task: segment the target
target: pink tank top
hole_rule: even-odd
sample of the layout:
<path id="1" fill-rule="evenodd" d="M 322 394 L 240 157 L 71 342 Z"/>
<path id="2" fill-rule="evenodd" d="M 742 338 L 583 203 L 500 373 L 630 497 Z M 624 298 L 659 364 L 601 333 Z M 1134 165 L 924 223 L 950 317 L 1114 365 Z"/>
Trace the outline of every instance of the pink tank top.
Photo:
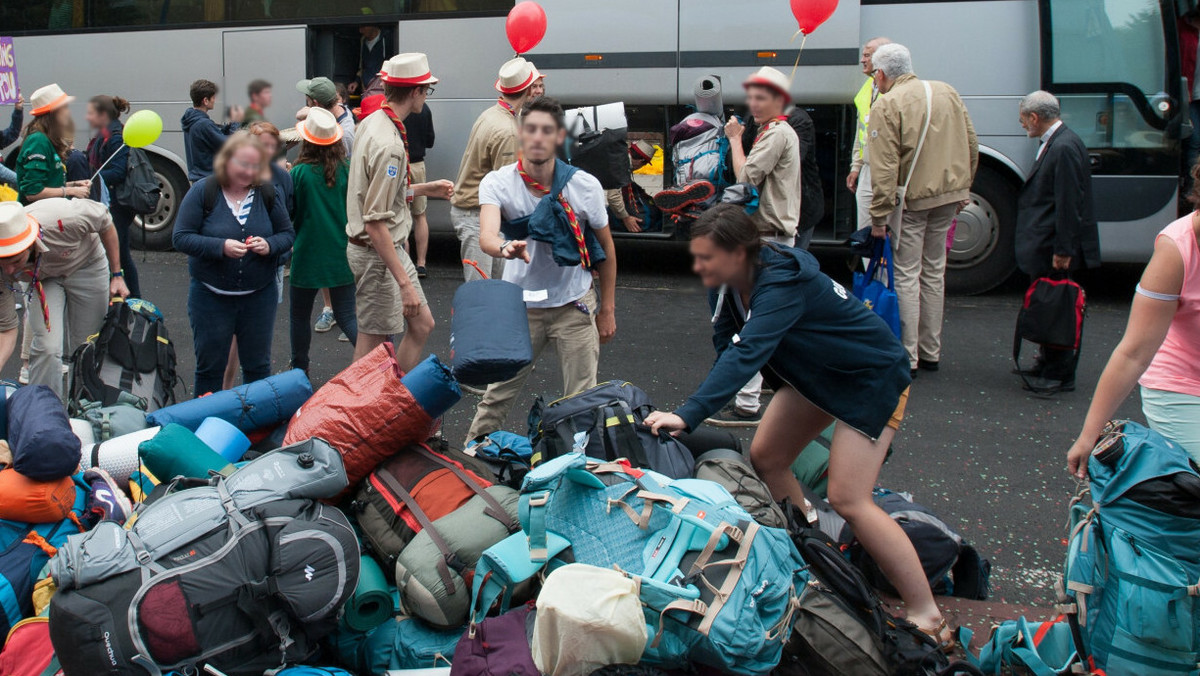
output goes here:
<path id="1" fill-rule="evenodd" d="M 1200 396 L 1200 247 L 1190 214 L 1166 226 L 1159 236 L 1171 239 L 1179 249 L 1184 263 L 1184 275 L 1178 309 L 1174 317 L 1165 340 L 1140 382 L 1142 386 L 1153 389 Z"/>

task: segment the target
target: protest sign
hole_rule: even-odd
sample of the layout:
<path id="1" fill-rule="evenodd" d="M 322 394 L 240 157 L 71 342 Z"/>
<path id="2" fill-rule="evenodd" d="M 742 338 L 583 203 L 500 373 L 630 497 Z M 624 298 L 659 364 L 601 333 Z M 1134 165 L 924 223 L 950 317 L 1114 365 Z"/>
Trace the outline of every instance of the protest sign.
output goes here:
<path id="1" fill-rule="evenodd" d="M 0 104 L 14 104 L 18 97 L 18 84 L 13 41 L 11 37 L 0 37 Z"/>

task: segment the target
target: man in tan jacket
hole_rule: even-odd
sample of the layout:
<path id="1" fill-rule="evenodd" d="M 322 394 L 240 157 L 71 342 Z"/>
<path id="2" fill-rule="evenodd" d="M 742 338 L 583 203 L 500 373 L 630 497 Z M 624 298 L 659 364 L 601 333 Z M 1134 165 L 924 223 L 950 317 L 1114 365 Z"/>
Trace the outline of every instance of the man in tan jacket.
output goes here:
<path id="1" fill-rule="evenodd" d="M 872 56 L 873 76 L 881 94 L 872 107 L 868 128 L 868 153 L 871 159 L 872 199 L 870 213 L 874 237 L 882 238 L 890 234 L 895 253 L 895 280 L 901 315 L 903 339 L 915 377 L 918 368 L 937 372 L 941 354 L 945 271 L 947 255 L 946 242 L 951 225 L 958 212 L 969 203 L 970 189 L 978 163 L 978 143 L 970 117 L 957 92 L 946 83 L 920 80 L 913 74 L 910 51 L 900 44 L 881 45 Z M 899 208 L 902 218 L 890 218 Z M 929 129 L 922 143 L 927 118 Z"/>

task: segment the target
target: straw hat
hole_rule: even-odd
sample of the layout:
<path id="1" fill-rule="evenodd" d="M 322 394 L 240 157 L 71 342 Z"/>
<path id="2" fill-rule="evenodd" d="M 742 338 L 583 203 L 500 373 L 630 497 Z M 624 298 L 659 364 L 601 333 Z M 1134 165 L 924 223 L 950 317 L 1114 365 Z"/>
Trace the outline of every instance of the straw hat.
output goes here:
<path id="1" fill-rule="evenodd" d="M 72 102 L 76 98 L 66 94 L 58 84 L 50 84 L 36 90 L 32 95 L 30 100 L 31 106 L 31 112 L 33 116 L 41 116 L 52 112 Z"/>
<path id="2" fill-rule="evenodd" d="M 530 64 L 533 65 L 534 75 L 534 81 L 543 80 L 546 78 L 546 74 L 540 71 L 534 64 Z"/>
<path id="3" fill-rule="evenodd" d="M 763 86 L 771 89 L 781 94 L 789 103 L 791 100 L 791 96 L 789 91 L 790 85 L 788 78 L 783 73 L 776 69 L 765 65 L 749 77 L 742 85 L 747 88 L 751 86 Z"/>
<path id="4" fill-rule="evenodd" d="M 426 54 L 421 53 L 402 53 L 385 61 L 379 75 L 386 84 L 397 86 L 418 86 L 438 83 L 439 79 L 432 75 Z"/>
<path id="5" fill-rule="evenodd" d="M 519 56 L 508 61 L 502 65 L 499 71 L 499 76 L 494 87 L 501 93 L 510 95 L 519 93 L 530 87 L 538 76 L 538 72 L 531 62 Z"/>
<path id="6" fill-rule="evenodd" d="M 332 113 L 323 108 L 312 107 L 309 111 L 307 118 L 296 125 L 296 130 L 305 141 L 322 146 L 332 145 L 340 141 L 343 135 L 343 129 Z"/>
<path id="7" fill-rule="evenodd" d="M 39 250 L 45 250 L 45 246 L 41 242 L 39 238 L 40 226 L 34 217 L 27 214 L 24 207 L 18 202 L 0 202 L 0 258 L 12 257 L 25 251 L 35 244 L 39 245 Z"/>
<path id="8" fill-rule="evenodd" d="M 654 145 L 644 140 L 639 140 L 634 142 L 630 146 L 630 153 L 632 158 L 647 162 L 651 162 L 656 151 Z"/>

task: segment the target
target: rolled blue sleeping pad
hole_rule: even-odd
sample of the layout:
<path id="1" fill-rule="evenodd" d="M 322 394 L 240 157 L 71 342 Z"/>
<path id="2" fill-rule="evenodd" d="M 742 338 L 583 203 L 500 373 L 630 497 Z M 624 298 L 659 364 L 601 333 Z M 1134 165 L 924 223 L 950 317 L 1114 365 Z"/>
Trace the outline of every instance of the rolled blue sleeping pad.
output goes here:
<path id="1" fill-rule="evenodd" d="M 303 370 L 295 369 L 264 379 L 163 408 L 147 414 L 148 426 L 165 426 L 171 423 L 178 424 L 194 432 L 207 417 L 219 418 L 234 425 L 243 432 L 251 432 L 262 428 L 274 426 L 289 420 L 304 402 L 310 398 L 313 392 L 311 384 Z"/>
<path id="2" fill-rule="evenodd" d="M 477 280 L 460 285 L 454 296 L 451 329 L 451 358 L 454 376 L 461 382 L 471 385 L 486 385 L 511 379 L 522 369 L 532 363 L 533 355 L 523 290 L 515 284 L 499 280 Z"/>
<path id="3" fill-rule="evenodd" d="M 251 440 L 234 425 L 220 418 L 210 417 L 204 419 L 194 434 L 229 462 L 238 462 L 251 446 Z"/>
<path id="4" fill-rule="evenodd" d="M 430 355 L 401 378 L 401 382 L 413 396 L 418 405 L 434 419 L 441 417 L 461 399 L 461 390 L 450 369 L 434 355 Z"/>

